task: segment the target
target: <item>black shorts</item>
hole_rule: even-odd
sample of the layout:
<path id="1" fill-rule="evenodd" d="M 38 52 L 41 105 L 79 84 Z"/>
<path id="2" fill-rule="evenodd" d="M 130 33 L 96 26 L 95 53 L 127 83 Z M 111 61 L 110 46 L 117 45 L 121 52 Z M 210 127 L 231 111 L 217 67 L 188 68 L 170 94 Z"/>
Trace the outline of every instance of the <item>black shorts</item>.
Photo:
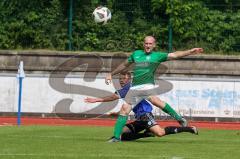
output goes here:
<path id="1" fill-rule="evenodd" d="M 126 124 L 126 126 L 132 131 L 130 132 L 137 133 L 143 130 L 148 129 L 158 124 L 156 123 L 158 122 L 156 122 L 152 113 L 147 113 L 143 115 L 138 118 L 134 121 L 130 123 Z"/>

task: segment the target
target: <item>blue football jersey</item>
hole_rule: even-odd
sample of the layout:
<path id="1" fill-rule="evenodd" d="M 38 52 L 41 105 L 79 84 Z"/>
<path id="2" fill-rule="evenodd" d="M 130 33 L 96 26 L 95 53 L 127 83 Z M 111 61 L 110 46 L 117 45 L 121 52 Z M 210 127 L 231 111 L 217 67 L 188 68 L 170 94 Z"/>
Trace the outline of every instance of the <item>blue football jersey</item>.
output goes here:
<path id="1" fill-rule="evenodd" d="M 120 98 L 125 98 L 125 97 L 131 86 L 131 83 L 128 83 L 126 84 L 120 89 L 115 92 L 115 94 L 118 94 Z"/>
<path id="2" fill-rule="evenodd" d="M 152 105 L 146 100 L 142 100 L 141 102 L 136 105 L 133 109 L 133 111 L 135 115 L 136 118 L 138 118 L 138 117 L 147 113 L 153 112 L 152 111 Z M 120 98 L 125 98 L 125 97 L 131 86 L 131 83 L 128 83 L 125 85 L 120 89 L 115 92 L 115 93 L 119 95 Z"/>

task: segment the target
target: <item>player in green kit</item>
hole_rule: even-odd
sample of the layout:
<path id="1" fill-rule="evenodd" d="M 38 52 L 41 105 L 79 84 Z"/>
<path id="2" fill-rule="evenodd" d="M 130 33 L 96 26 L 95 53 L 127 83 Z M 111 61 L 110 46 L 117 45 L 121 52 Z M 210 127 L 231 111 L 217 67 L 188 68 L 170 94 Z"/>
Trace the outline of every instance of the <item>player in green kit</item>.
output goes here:
<path id="1" fill-rule="evenodd" d="M 133 68 L 133 77 L 132 86 L 127 94 L 125 98 L 125 102 L 122 106 L 121 110 L 115 125 L 114 132 L 114 138 L 112 138 L 110 142 L 115 142 L 120 140 L 120 136 L 123 128 L 127 121 L 128 115 L 134 106 L 138 104 L 143 99 L 147 100 L 154 105 L 158 106 L 160 105 L 166 109 L 171 108 L 168 104 L 161 100 L 156 96 L 157 94 L 158 87 L 159 86 L 155 85 L 154 78 L 155 72 L 159 65 L 163 62 L 170 60 L 174 60 L 185 56 L 197 54 L 203 52 L 203 48 L 194 48 L 189 50 L 183 51 L 178 51 L 171 53 L 166 53 L 157 51 L 153 51 L 156 45 L 155 38 L 151 36 L 147 36 L 144 40 L 144 50 L 138 50 L 133 52 L 125 62 L 120 65 L 113 71 L 109 74 L 107 76 L 105 79 L 106 84 L 111 83 L 112 79 L 112 75 L 117 74 L 124 70 L 132 64 L 135 64 Z M 169 109 L 169 110 L 171 114 L 171 109 Z"/>

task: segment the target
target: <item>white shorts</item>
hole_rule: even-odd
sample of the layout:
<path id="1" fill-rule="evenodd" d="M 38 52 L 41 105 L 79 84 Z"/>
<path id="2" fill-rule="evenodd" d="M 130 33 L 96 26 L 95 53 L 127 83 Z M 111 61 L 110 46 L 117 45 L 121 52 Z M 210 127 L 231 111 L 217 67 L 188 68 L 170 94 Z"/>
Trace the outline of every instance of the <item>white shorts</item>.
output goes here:
<path id="1" fill-rule="evenodd" d="M 125 102 L 128 104 L 132 105 L 132 108 L 138 104 L 138 103 L 144 99 L 148 100 L 149 96 L 157 95 L 157 88 L 159 88 L 159 86 L 158 85 L 150 84 L 142 84 L 144 85 L 139 85 L 131 87 L 127 94 L 125 98 Z"/>

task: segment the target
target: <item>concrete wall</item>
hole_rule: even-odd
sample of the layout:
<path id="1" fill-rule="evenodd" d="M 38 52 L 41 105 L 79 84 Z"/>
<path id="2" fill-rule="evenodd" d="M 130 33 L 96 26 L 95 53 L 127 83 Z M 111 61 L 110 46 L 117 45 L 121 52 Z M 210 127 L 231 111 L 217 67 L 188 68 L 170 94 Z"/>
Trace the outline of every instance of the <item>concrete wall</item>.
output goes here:
<path id="1" fill-rule="evenodd" d="M 121 101 L 111 102 L 113 103 L 85 104 L 83 101 L 85 97 L 90 96 L 99 97 L 111 94 L 119 87 L 116 80 L 114 81 L 115 85 L 105 86 L 104 79 L 106 73 L 113 69 L 129 56 L 125 53 L 104 53 L 90 52 L 92 53 L 78 52 L 74 53 L 68 52 L 44 51 L 45 50 L 33 51 L 8 51 L 2 50 L 0 53 L 0 89 L 1 93 L 0 102 L 0 110 L 2 114 L 13 113 L 17 111 L 18 88 L 18 82 L 16 77 L 17 67 L 20 61 L 24 61 L 24 67 L 26 75 L 23 84 L 23 97 L 22 110 L 24 113 L 49 114 L 100 114 L 112 111 L 117 111 L 121 105 Z M 169 61 L 162 64 L 159 68 L 157 72 L 156 80 L 160 85 L 163 90 L 159 96 L 170 104 L 183 115 L 197 117 L 213 117 L 240 118 L 240 85 L 239 77 L 240 75 L 240 57 L 234 56 L 215 56 L 201 55 L 183 58 L 175 61 Z M 164 115 L 158 109 L 154 109 L 155 115 Z"/>
<path id="2" fill-rule="evenodd" d="M 89 53 L 83 52 L 77 52 L 73 53 L 69 52 L 45 51 L 44 50 L 34 51 L 10 51 L 0 50 L 0 72 L 7 72 L 16 71 L 18 62 L 23 60 L 25 65 L 25 70 L 30 73 L 35 71 L 46 72 L 50 72 L 56 69 L 61 64 L 65 63 L 61 69 L 66 70 L 70 70 L 76 65 L 84 64 L 88 63 L 88 71 L 94 72 L 101 70 L 101 72 L 107 72 L 114 68 L 129 55 L 126 53 L 105 53 L 93 52 Z M 197 75 L 208 77 L 215 77 L 228 76 L 233 79 L 236 76 L 240 76 L 240 56 L 224 56 L 206 55 L 202 55 L 192 56 L 187 57 L 174 61 L 169 61 L 164 63 L 164 65 L 157 71 L 160 73 L 162 72 L 168 75 L 192 76 Z M 78 67 L 74 69 L 74 72 L 86 71 L 82 68 Z"/>

